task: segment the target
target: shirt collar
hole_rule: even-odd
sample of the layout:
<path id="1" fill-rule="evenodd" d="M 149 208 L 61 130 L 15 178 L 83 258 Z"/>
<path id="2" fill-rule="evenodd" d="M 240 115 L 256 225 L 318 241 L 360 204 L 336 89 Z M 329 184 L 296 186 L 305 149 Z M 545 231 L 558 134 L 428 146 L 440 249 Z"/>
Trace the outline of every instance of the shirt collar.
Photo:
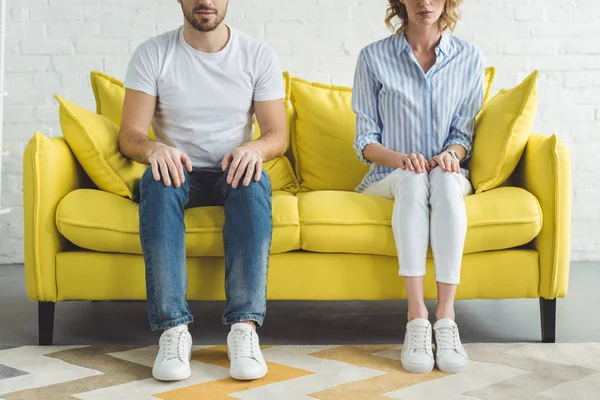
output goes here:
<path id="1" fill-rule="evenodd" d="M 436 54 L 438 49 L 446 56 L 450 55 L 452 48 L 452 41 L 449 33 L 445 32 L 442 35 L 440 42 L 436 48 Z M 399 32 L 397 35 L 397 41 L 398 53 L 401 54 L 406 51 L 410 49 L 410 46 L 407 41 L 404 32 Z"/>

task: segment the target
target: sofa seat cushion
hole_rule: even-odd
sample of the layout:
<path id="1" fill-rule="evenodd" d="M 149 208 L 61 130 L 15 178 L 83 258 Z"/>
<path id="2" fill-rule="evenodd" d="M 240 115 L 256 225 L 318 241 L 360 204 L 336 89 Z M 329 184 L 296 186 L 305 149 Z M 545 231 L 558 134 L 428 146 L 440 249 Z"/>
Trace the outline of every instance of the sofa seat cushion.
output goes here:
<path id="1" fill-rule="evenodd" d="M 301 246 L 303 250 L 328 253 L 350 253 L 397 256 L 391 224 L 393 201 L 355 192 L 333 191 L 315 191 L 298 194 L 301 235 Z M 502 187 L 480 194 L 465 197 L 468 221 L 468 228 L 464 252 L 465 254 L 485 251 L 507 249 L 526 244 L 535 238 L 540 231 L 542 222 L 541 208 L 535 196 L 523 189 L 514 187 Z"/>
<path id="2" fill-rule="evenodd" d="M 135 254 L 142 254 L 139 232 L 138 204 L 128 199 L 100 190 L 81 189 L 69 193 L 60 203 L 57 209 L 56 222 L 58 229 L 63 236 L 75 245 L 85 249 L 104 252 Z M 187 257 L 207 256 L 224 256 L 222 233 L 225 218 L 223 207 L 201 207 L 185 210 Z M 299 249 L 300 242 L 297 198 L 290 193 L 279 191 L 273 193 L 272 204 L 274 230 L 271 250 L 272 254 L 281 253 Z"/>

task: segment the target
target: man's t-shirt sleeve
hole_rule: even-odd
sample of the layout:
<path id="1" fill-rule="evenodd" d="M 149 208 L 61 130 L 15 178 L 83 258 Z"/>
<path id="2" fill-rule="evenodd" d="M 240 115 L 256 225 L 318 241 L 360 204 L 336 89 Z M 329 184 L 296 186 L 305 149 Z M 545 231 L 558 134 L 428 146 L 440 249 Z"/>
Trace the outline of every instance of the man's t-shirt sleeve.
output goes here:
<path id="1" fill-rule="evenodd" d="M 285 98 L 285 91 L 281 68 L 276 55 L 273 49 L 264 43 L 260 49 L 257 61 L 257 77 L 254 89 L 253 101 L 267 101 L 281 99 Z"/>
<path id="2" fill-rule="evenodd" d="M 135 51 L 130 61 L 126 75 L 124 87 L 130 89 L 143 92 L 156 97 L 157 95 L 157 54 L 151 54 L 151 45 L 147 42 L 141 44 Z"/>

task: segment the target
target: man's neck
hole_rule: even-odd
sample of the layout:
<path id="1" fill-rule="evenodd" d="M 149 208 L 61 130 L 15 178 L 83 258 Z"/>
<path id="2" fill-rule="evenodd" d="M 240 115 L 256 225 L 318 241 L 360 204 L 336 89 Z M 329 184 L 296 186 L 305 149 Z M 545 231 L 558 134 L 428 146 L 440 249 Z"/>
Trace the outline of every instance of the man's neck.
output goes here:
<path id="1" fill-rule="evenodd" d="M 434 52 L 435 47 L 440 43 L 441 37 L 442 34 L 437 25 L 427 26 L 422 26 L 413 24 L 408 26 L 405 32 L 406 39 L 414 53 L 424 54 L 422 53 Z"/>
<path id="2" fill-rule="evenodd" d="M 227 44 L 230 38 L 230 30 L 226 24 L 222 23 L 212 31 L 208 32 L 201 32 L 194 28 L 189 22 L 185 21 L 184 24 L 184 39 L 190 46 L 198 51 L 208 53 L 215 53 L 221 51 Z"/>

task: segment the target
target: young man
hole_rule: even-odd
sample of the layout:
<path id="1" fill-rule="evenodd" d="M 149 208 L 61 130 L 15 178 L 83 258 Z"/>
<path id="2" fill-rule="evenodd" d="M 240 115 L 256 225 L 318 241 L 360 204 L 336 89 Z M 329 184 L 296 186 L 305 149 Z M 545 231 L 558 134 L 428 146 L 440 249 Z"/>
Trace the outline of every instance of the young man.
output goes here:
<path id="1" fill-rule="evenodd" d="M 259 379 L 267 373 L 267 367 L 260 350 L 256 327 L 262 325 L 266 310 L 266 282 L 272 233 L 271 188 L 269 177 L 261 169 L 262 163 L 283 154 L 287 145 L 287 133 L 282 76 L 275 54 L 268 46 L 224 24 L 229 0 L 179 0 L 185 20 L 182 27 L 153 38 L 140 45 L 133 56 L 125 80 L 126 93 L 120 137 L 120 150 L 126 157 L 150 165 L 140 182 L 140 233 L 146 268 L 147 301 L 151 330 L 163 330 L 153 371 L 155 379 L 168 381 L 188 378 L 191 374 L 189 364 L 192 342 L 187 326 L 193 319 L 186 300 L 187 287 L 184 210 L 193 207 L 222 205 L 225 211 L 223 235 L 225 254 L 225 284 L 227 303 L 222 323 L 233 325 L 227 339 L 231 377 L 242 380 Z M 261 127 L 261 138 L 251 142 L 254 113 Z M 148 134 L 151 123 L 157 140 L 151 141 Z"/>

